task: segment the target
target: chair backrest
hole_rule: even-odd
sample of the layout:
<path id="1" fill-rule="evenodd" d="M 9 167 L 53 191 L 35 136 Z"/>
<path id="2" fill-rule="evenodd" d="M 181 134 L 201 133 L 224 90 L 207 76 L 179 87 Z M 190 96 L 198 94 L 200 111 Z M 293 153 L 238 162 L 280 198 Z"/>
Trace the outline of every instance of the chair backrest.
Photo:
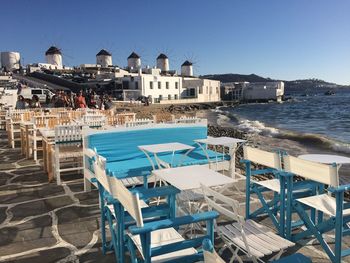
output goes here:
<path id="1" fill-rule="evenodd" d="M 201 121 L 201 119 L 194 116 L 192 117 L 185 116 L 181 116 L 180 118 L 174 120 L 175 123 L 196 123 Z"/>
<path id="2" fill-rule="evenodd" d="M 35 128 L 41 128 L 46 127 L 53 128 L 56 124 L 57 126 L 58 118 L 56 115 L 46 115 L 44 116 L 33 116 L 32 120 L 33 126 L 34 124 Z"/>
<path id="3" fill-rule="evenodd" d="M 208 206 L 211 210 L 215 210 L 221 214 L 224 215 L 232 220 L 242 223 L 244 222 L 244 217 L 239 214 L 239 202 L 235 200 L 223 195 L 212 189 L 202 184 L 201 183 L 202 192 L 203 190 L 204 197 L 208 205 Z M 216 202 L 219 201 L 220 203 Z"/>
<path id="4" fill-rule="evenodd" d="M 85 124 L 91 127 L 100 127 L 105 125 L 106 123 L 106 116 L 102 115 L 97 115 L 97 114 L 95 115 L 84 115 L 82 121 Z"/>
<path id="5" fill-rule="evenodd" d="M 153 124 L 154 122 L 154 120 L 143 118 L 145 119 L 136 119 L 132 121 L 127 121 L 123 124 L 125 124 L 125 127 L 135 127 L 145 125 Z"/>
<path id="6" fill-rule="evenodd" d="M 140 201 L 138 193 L 133 193 L 128 190 L 120 180 L 115 177 L 108 176 L 105 171 L 106 161 L 103 157 L 96 154 L 94 159 L 94 167 L 95 177 L 104 188 L 104 189 L 110 193 L 112 197 L 120 202 L 124 208 L 135 220 L 138 227 L 143 227 L 143 220 Z"/>
<path id="7" fill-rule="evenodd" d="M 55 127 L 55 142 L 58 143 L 59 143 L 80 142 L 82 139 L 82 126 L 80 125 L 60 125 Z"/>
<path id="8" fill-rule="evenodd" d="M 338 170 L 336 165 L 328 165 L 310 161 L 304 160 L 293 156 L 286 155 L 283 156 L 284 170 L 286 171 L 305 178 L 308 179 L 335 187 L 339 186 L 339 181 Z"/>
<path id="9" fill-rule="evenodd" d="M 277 153 L 269 152 L 247 146 L 243 146 L 244 158 L 245 159 L 257 164 L 263 165 L 271 168 L 280 169 L 282 168 L 281 163 L 281 159 L 279 153 Z"/>
<path id="10" fill-rule="evenodd" d="M 240 208 L 239 202 L 223 195 L 202 184 L 201 183 L 201 187 L 206 201 L 210 210 L 214 210 L 227 217 L 232 220 L 237 221 L 239 227 L 239 231 L 242 236 L 245 248 L 249 255 L 251 255 L 248 242 L 245 231 L 244 226 L 245 221 L 244 217 L 240 215 L 239 210 L 239 206 Z"/>

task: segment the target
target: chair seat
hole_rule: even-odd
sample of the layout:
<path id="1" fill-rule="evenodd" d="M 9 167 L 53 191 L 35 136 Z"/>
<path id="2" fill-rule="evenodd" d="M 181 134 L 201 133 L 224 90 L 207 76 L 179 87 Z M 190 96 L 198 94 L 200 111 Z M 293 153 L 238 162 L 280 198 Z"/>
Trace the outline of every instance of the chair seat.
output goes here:
<path id="1" fill-rule="evenodd" d="M 131 177 L 127 178 L 121 179 L 122 183 L 127 187 L 131 186 L 142 185 L 143 183 L 143 178 L 141 177 Z"/>
<path id="2" fill-rule="evenodd" d="M 302 254 L 298 253 L 292 255 L 285 257 L 284 257 L 278 260 L 272 261 L 275 263 L 312 263 L 311 259 L 307 257 Z"/>
<path id="3" fill-rule="evenodd" d="M 294 246 L 294 243 L 287 240 L 281 237 L 274 233 L 270 229 L 255 222 L 251 220 L 246 220 L 243 226 L 246 233 L 247 242 L 249 246 L 250 251 L 253 256 L 260 258 L 271 254 L 288 248 Z M 218 230 L 227 238 L 233 242 L 239 247 L 244 248 L 245 246 L 243 239 L 242 234 L 240 230 L 239 223 L 227 224 L 229 225 L 218 226 Z"/>
<path id="4" fill-rule="evenodd" d="M 162 229 L 151 232 L 151 248 L 159 247 L 163 246 L 167 244 L 184 241 L 184 238 L 173 228 L 165 228 L 167 229 Z M 193 248 L 189 248 L 165 254 L 160 255 L 152 258 L 152 263 L 158 262 L 156 263 L 164 262 L 170 260 L 175 260 L 180 257 L 192 255 L 197 254 L 197 250 Z M 129 235 L 138 249 L 143 257 L 141 242 L 139 236 L 140 235 Z"/>
<path id="5" fill-rule="evenodd" d="M 334 197 L 330 196 L 327 194 L 324 194 L 320 195 L 302 198 L 297 199 L 297 201 L 302 203 L 308 206 L 316 209 L 330 216 L 335 216 L 336 214 L 336 200 Z M 348 209 L 344 209 L 343 211 L 343 215 L 345 216 L 350 215 L 350 208 Z"/>
<path id="6" fill-rule="evenodd" d="M 83 150 L 81 147 L 73 146 L 64 146 L 59 148 L 59 158 L 67 158 L 82 157 L 83 155 Z M 52 147 L 52 152 L 55 153 L 55 149 L 53 148 Z"/>
<path id="7" fill-rule="evenodd" d="M 278 179 L 269 179 L 271 180 L 255 181 L 251 181 L 252 183 L 257 184 L 271 190 L 275 192 L 280 193 L 280 180 Z"/>
<path id="8" fill-rule="evenodd" d="M 150 175 L 152 170 L 152 167 L 149 161 L 145 156 L 144 158 L 140 158 L 120 161 L 112 162 L 107 162 L 106 166 L 106 170 L 108 175 L 115 176 L 121 179 L 129 177 L 133 177 L 146 176 Z"/>
<path id="9" fill-rule="evenodd" d="M 257 184 L 268 189 L 278 193 L 279 195 L 280 191 L 280 180 L 278 179 L 269 179 L 271 180 L 255 181 L 251 181 L 252 183 Z M 300 181 L 298 182 L 293 183 L 293 194 L 294 194 L 307 191 L 311 189 L 313 184 L 308 181 Z"/>

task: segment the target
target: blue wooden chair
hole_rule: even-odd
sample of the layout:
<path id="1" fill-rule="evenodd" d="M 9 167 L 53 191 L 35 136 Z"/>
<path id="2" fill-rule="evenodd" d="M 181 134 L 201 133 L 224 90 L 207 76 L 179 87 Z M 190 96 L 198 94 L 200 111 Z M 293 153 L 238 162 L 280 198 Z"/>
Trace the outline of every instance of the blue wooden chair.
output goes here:
<path id="1" fill-rule="evenodd" d="M 95 153 L 94 162 L 95 177 L 93 180 L 98 186 L 100 198 L 101 222 L 101 229 L 102 249 L 104 254 L 107 250 L 114 249 L 117 258 L 124 254 L 124 246 L 120 246 L 117 244 L 123 244 L 124 240 L 120 238 L 119 232 L 123 232 L 127 227 L 135 223 L 126 212 L 118 212 L 120 209 L 120 203 L 112 196 L 109 184 L 110 176 L 106 175 L 105 168 L 105 159 Z M 165 186 L 163 187 L 157 188 L 157 190 L 140 187 L 136 187 L 129 190 L 132 192 L 138 194 L 141 200 L 140 203 L 142 206 L 144 218 L 154 220 L 158 219 L 171 218 L 175 218 L 175 196 L 181 191 L 171 186 Z M 159 196 L 167 196 L 167 202 L 155 207 L 149 207 L 147 203 L 146 203 L 149 199 L 158 197 Z M 108 243 L 106 239 L 106 220 L 108 223 L 111 233 L 112 240 Z M 118 180 L 126 187 L 125 183 L 123 180 Z M 117 231 L 114 231 L 114 227 L 117 227 Z"/>
<path id="2" fill-rule="evenodd" d="M 308 181 L 300 182 L 296 182 L 291 186 L 291 180 L 293 180 L 293 176 L 289 173 L 284 172 L 282 168 L 281 154 L 277 152 L 269 152 L 246 146 L 243 147 L 244 154 L 244 158 L 241 162 L 245 163 L 246 169 L 246 219 L 252 219 L 262 215 L 268 215 L 281 236 L 289 238 L 289 237 L 286 233 L 286 220 L 288 226 L 298 226 L 302 222 L 297 222 L 291 223 L 292 206 L 286 200 L 288 194 L 292 195 L 295 198 L 307 196 L 315 192 L 316 186 Z M 256 194 L 262 206 L 254 211 L 251 211 L 251 200 L 252 194 Z M 274 178 L 260 181 L 255 179 L 256 175 L 271 174 Z M 272 200 L 269 200 L 263 195 L 268 192 L 273 195 Z M 267 168 L 252 169 L 252 163 L 261 167 L 265 167 Z"/>
<path id="3" fill-rule="evenodd" d="M 308 180 L 312 180 L 320 185 L 328 185 L 326 193 L 323 187 L 319 187 L 316 195 L 296 199 L 288 198 L 297 212 L 299 216 L 303 221 L 307 229 L 291 236 L 296 241 L 306 237 L 314 236 L 318 241 L 332 262 L 341 262 L 341 258 L 350 255 L 350 249 L 342 249 L 342 237 L 350 234 L 350 230 L 347 224 L 350 220 L 350 202 L 344 202 L 344 192 L 350 189 L 350 184 L 346 185 L 339 185 L 339 181 L 338 168 L 336 164 L 330 165 L 322 164 L 304 160 L 290 156 L 283 156 L 286 171 L 302 177 Z M 333 250 L 324 238 L 323 234 L 330 231 L 335 231 L 335 246 Z M 311 209 L 318 210 L 317 217 L 317 221 L 306 213 L 306 209 Z M 325 214 L 327 217 L 323 218 Z"/>

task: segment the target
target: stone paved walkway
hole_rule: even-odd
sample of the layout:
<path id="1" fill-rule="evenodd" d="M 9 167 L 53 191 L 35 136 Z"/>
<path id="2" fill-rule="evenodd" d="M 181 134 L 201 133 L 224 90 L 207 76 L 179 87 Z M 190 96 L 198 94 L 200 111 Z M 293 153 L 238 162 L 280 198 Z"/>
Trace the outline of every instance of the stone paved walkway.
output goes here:
<path id="1" fill-rule="evenodd" d="M 38 262 L 115 262 L 114 254 L 102 255 L 99 227 L 100 223 L 98 204 L 98 195 L 96 190 L 87 193 L 83 192 L 83 183 L 81 175 L 77 175 L 72 178 L 73 182 L 58 186 L 54 183 L 47 183 L 47 176 L 42 170 L 41 166 L 21 157 L 19 149 L 8 149 L 7 144 L 6 134 L 0 130 L 0 262 L 14 262 L 18 263 L 27 262 L 33 263 Z M 329 262 L 327 258 L 315 240 L 306 240 L 289 250 L 287 254 L 298 252 L 311 257 L 314 262 Z M 235 193 L 234 197 L 240 201 L 244 200 L 244 188 L 243 183 L 240 187 L 243 194 Z M 230 252 L 226 249 L 222 256 L 227 259 L 231 258 Z M 263 223 L 268 226 L 272 223 L 266 218 Z M 348 257 L 346 262 L 350 262 Z"/>

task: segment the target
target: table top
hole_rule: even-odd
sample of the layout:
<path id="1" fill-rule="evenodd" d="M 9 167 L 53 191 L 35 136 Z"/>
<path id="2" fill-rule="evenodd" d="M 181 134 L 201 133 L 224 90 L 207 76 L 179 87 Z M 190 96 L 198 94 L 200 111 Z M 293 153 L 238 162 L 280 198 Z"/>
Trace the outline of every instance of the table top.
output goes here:
<path id="1" fill-rule="evenodd" d="M 159 178 L 169 183 L 180 190 L 190 190 L 199 189 L 201 183 L 206 186 L 209 187 L 219 186 L 229 184 L 236 182 L 235 180 L 229 177 L 212 170 L 205 166 L 199 165 L 194 165 L 192 166 L 186 166 L 166 169 L 154 170 L 153 173 Z"/>
<path id="2" fill-rule="evenodd" d="M 39 128 L 39 131 L 43 137 L 48 138 L 54 138 L 55 136 L 55 131 L 51 129 L 43 128 Z"/>
<path id="3" fill-rule="evenodd" d="M 236 138 L 221 136 L 223 137 L 211 137 L 209 136 L 205 139 L 201 139 L 195 140 L 195 142 L 207 144 L 212 145 L 232 146 L 234 144 L 239 143 L 243 143 L 247 141 L 245 140 L 244 140 Z"/>
<path id="4" fill-rule="evenodd" d="M 156 154 L 159 153 L 168 152 L 172 152 L 186 150 L 193 150 L 195 147 L 181 143 L 175 142 L 173 143 L 156 144 L 148 145 L 144 145 L 138 146 L 139 149 L 145 151 Z"/>
<path id="5" fill-rule="evenodd" d="M 304 160 L 312 161 L 325 164 L 330 164 L 334 163 L 339 164 L 349 164 L 350 162 L 350 158 L 343 156 L 334 155 L 326 154 L 304 154 L 306 155 L 301 155 L 297 157 Z"/>

